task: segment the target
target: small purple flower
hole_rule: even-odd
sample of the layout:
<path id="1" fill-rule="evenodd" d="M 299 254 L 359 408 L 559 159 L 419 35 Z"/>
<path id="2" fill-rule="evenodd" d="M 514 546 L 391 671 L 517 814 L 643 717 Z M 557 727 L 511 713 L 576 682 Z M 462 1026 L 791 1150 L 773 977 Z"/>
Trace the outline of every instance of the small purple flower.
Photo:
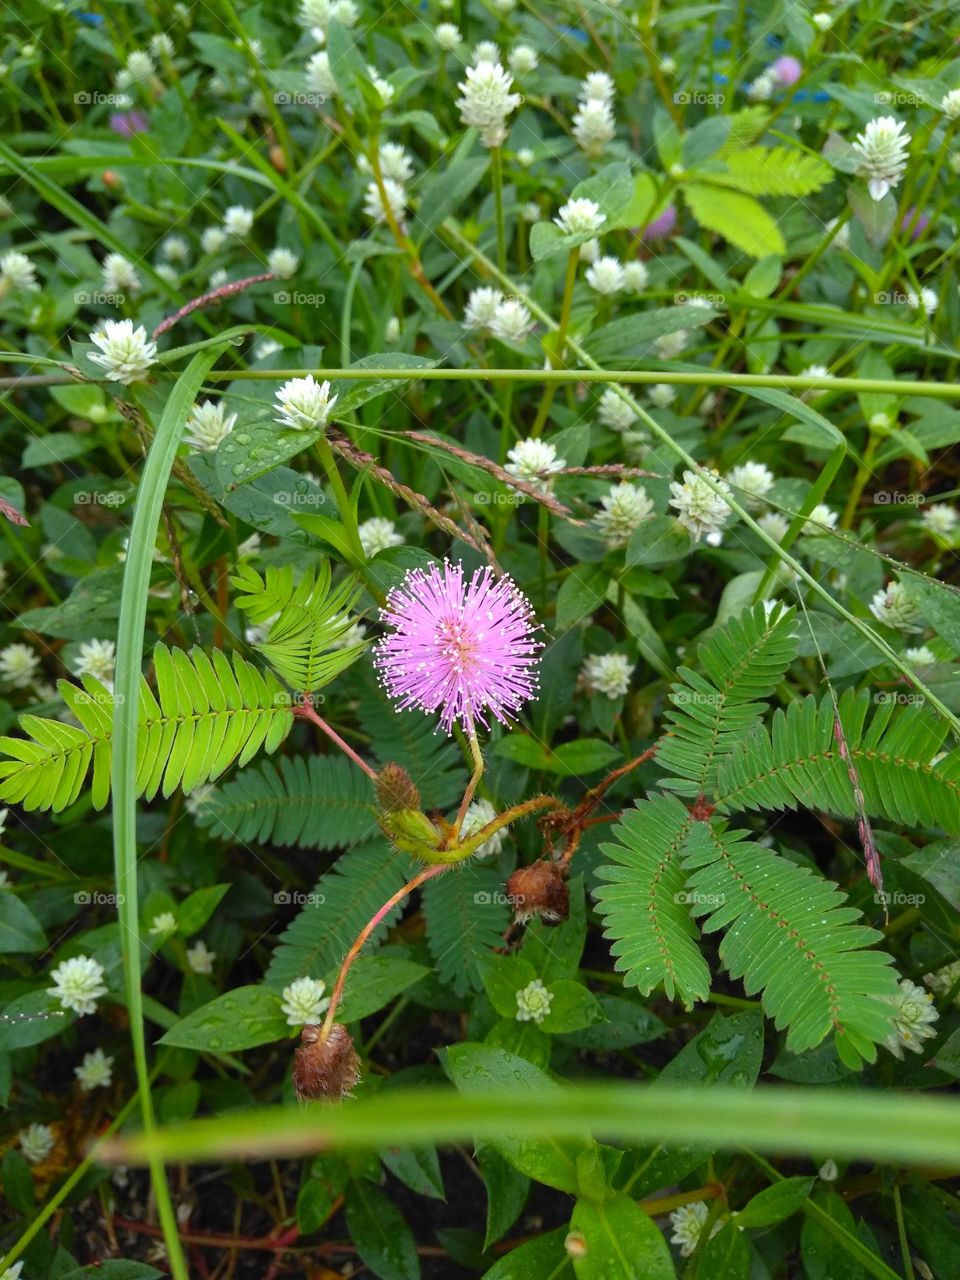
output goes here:
<path id="1" fill-rule="evenodd" d="M 916 221 L 910 234 L 911 241 L 916 241 L 923 235 L 930 223 L 930 216 L 925 212 L 921 212 L 918 218 L 916 207 L 910 207 L 906 212 L 901 223 L 901 232 L 905 235 L 916 217 Z"/>
<path id="2" fill-rule="evenodd" d="M 112 131 L 123 137 L 128 137 L 149 131 L 149 119 L 144 113 L 135 110 L 127 113 L 111 113 L 109 120 L 109 126 Z"/>
<path id="3" fill-rule="evenodd" d="M 786 87 L 794 85 L 801 77 L 803 70 L 801 62 L 796 57 L 785 55 L 774 61 L 770 69 L 779 84 Z"/>
<path id="4" fill-rule="evenodd" d="M 675 228 L 677 220 L 677 212 L 675 206 L 669 204 L 656 218 L 644 227 L 641 233 L 641 239 L 648 241 L 664 239 L 670 236 Z"/>
<path id="5" fill-rule="evenodd" d="M 462 564 L 445 561 L 442 567 L 414 568 L 389 594 L 380 619 L 394 629 L 379 641 L 374 659 L 383 686 L 401 710 L 416 707 L 428 712 L 440 711 L 440 726 L 449 734 L 456 720 L 470 733 L 478 723 L 486 727 L 485 711 L 504 724 L 536 691 L 539 642 L 534 639 L 533 607 L 508 576 L 496 580 L 489 568 L 479 569 L 465 584 Z"/>

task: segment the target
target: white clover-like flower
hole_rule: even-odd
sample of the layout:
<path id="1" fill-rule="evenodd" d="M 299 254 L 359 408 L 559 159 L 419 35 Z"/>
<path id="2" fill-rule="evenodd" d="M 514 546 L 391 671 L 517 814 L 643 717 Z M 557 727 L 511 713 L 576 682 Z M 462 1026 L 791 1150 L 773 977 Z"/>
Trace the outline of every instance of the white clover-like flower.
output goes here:
<path id="1" fill-rule="evenodd" d="M 401 333 L 401 322 L 399 316 L 393 315 L 388 320 L 385 326 L 384 333 L 384 338 L 387 343 L 394 344 L 399 340 Z"/>
<path id="2" fill-rule="evenodd" d="M 934 1037 L 937 1033 L 933 1024 L 938 1020 L 939 1014 L 933 1003 L 933 995 L 917 984 L 907 979 L 899 981 L 899 990 L 897 996 L 885 997 L 885 1002 L 893 1006 L 894 1016 L 892 1029 L 883 1045 L 900 1060 L 904 1058 L 904 1048 L 917 1053 L 923 1052 L 923 1041 Z"/>
<path id="3" fill-rule="evenodd" d="M 170 36 L 164 32 L 153 35 L 149 42 L 149 51 L 154 58 L 165 59 L 173 58 L 175 51 L 175 46 Z"/>
<path id="4" fill-rule="evenodd" d="M 591 693 L 602 694 L 611 699 L 617 699 L 625 696 L 629 689 L 633 666 L 626 655 L 618 653 L 589 656 L 585 661 L 581 670 L 581 675 L 584 685 Z"/>
<path id="5" fill-rule="evenodd" d="M 253 347 L 253 359 L 256 361 L 262 360 L 284 349 L 281 343 L 271 338 L 263 338 Z"/>
<path id="6" fill-rule="evenodd" d="M 223 228 L 227 234 L 240 238 L 248 235 L 254 224 L 254 212 L 246 206 L 238 205 L 232 205 L 225 210 Z"/>
<path id="7" fill-rule="evenodd" d="M 633 260 L 623 265 L 624 288 L 631 292 L 639 294 L 646 289 L 649 279 L 649 271 L 645 263 L 639 260 Z"/>
<path id="8" fill-rule="evenodd" d="M 481 140 L 487 148 L 501 146 L 507 135 L 506 119 L 522 102 L 521 95 L 512 92 L 512 76 L 496 61 L 483 60 L 466 70 L 465 79 L 457 85 L 462 95 L 456 102 L 464 125 L 479 128 Z"/>
<path id="9" fill-rule="evenodd" d="M 0 650 L 0 680 L 11 688 L 27 688 L 35 681 L 40 664 L 39 657 L 30 646 L 24 643 L 13 643 Z"/>
<path id="10" fill-rule="evenodd" d="M 778 87 L 778 82 L 775 75 L 768 69 L 762 73 L 748 86 L 747 95 L 752 101 L 768 101 Z"/>
<path id="11" fill-rule="evenodd" d="M 184 440 L 196 450 L 202 452 L 213 452 L 234 429 L 237 419 L 237 414 L 227 414 L 224 401 L 207 400 L 202 403 L 196 402 L 191 410 L 186 423 Z"/>
<path id="12" fill-rule="evenodd" d="M 516 7 L 517 0 L 491 0 L 493 9 L 502 17 L 509 15 Z"/>
<path id="13" fill-rule="evenodd" d="M 150 936 L 165 938 L 175 933 L 178 927 L 176 917 L 173 912 L 168 911 L 155 915 L 149 929 Z"/>
<path id="14" fill-rule="evenodd" d="M 950 121 L 960 119 L 960 88 L 951 90 L 943 96 L 940 102 L 940 109 Z"/>
<path id="15" fill-rule="evenodd" d="M 670 505 L 676 509 L 678 523 L 689 532 L 694 541 L 720 533 L 730 514 L 730 509 L 722 494 L 730 494 L 729 485 L 714 472 L 719 494 L 702 477 L 691 471 L 685 469 L 682 483 L 672 481 Z"/>
<path id="16" fill-rule="evenodd" d="M 290 250 L 283 246 L 276 246 L 268 255 L 267 265 L 270 272 L 281 279 L 288 279 L 294 275 L 299 265 L 299 257 Z"/>
<path id="17" fill-rule="evenodd" d="M 378 154 L 381 174 L 385 178 L 389 178 L 400 184 L 408 182 L 414 176 L 414 168 L 411 155 L 402 144 L 387 142 L 380 146 Z M 359 163 L 360 169 L 364 172 L 371 172 L 370 162 L 366 156 L 361 156 Z"/>
<path id="18" fill-rule="evenodd" d="M 540 979 L 534 979 L 525 987 L 516 992 L 517 1012 L 515 1017 L 518 1022 L 527 1022 L 531 1021 L 538 1025 L 548 1016 L 553 999 L 553 994 Z"/>
<path id="19" fill-rule="evenodd" d="M 657 358 L 661 360 L 669 360 L 682 353 L 688 343 L 690 335 L 688 330 L 681 329 L 670 333 L 662 335 L 654 341 L 654 351 Z"/>
<path id="20" fill-rule="evenodd" d="M 758 526 L 773 540 L 779 542 L 784 538 L 789 528 L 789 521 L 779 512 L 767 512 L 757 520 Z"/>
<path id="21" fill-rule="evenodd" d="M 804 377 L 826 379 L 832 379 L 834 376 L 826 365 L 815 363 L 807 366 L 802 370 L 800 376 Z M 820 394 L 819 390 L 815 389 L 813 394 Z"/>
<path id="22" fill-rule="evenodd" d="M 353 0 L 302 0 L 298 18 L 301 25 L 312 30 L 313 35 L 325 38 L 325 34 L 331 20 L 336 20 L 346 27 L 353 27 L 359 19 L 359 11 Z"/>
<path id="23" fill-rule="evenodd" d="M 745 498 L 745 505 L 752 508 L 760 507 L 775 482 L 774 474 L 764 464 L 747 461 L 732 468 L 726 478 L 729 484 L 741 493 L 741 498 Z"/>
<path id="24" fill-rule="evenodd" d="M 461 839 L 464 840 L 477 833 L 498 815 L 494 807 L 488 800 L 481 798 L 472 802 L 466 812 L 461 829 Z M 501 828 L 475 850 L 474 857 L 483 858 L 498 854 L 502 849 L 507 833 L 506 828 Z"/>
<path id="25" fill-rule="evenodd" d="M 276 421 L 286 428 L 298 430 L 312 430 L 327 424 L 338 396 L 330 397 L 330 381 L 318 383 L 311 374 L 306 376 L 289 380 L 276 394 L 279 413 Z"/>
<path id="26" fill-rule="evenodd" d="M 187 948 L 186 957 L 191 971 L 199 975 L 208 975 L 212 973 L 216 954 L 208 949 L 206 945 L 202 940 L 198 940 L 192 947 Z"/>
<path id="27" fill-rule="evenodd" d="M 377 93 L 380 99 L 381 106 L 385 107 L 390 105 L 395 95 L 395 89 L 385 78 L 380 75 L 376 67 L 368 64 L 367 70 L 371 84 Z"/>
<path id="28" fill-rule="evenodd" d="M 209 274 L 208 285 L 211 290 L 217 289 L 228 282 L 228 271 L 224 268 L 218 268 Z"/>
<path id="29" fill-rule="evenodd" d="M 617 391 L 614 387 L 607 387 L 600 398 L 597 409 L 599 421 L 605 426 L 612 430 L 619 432 L 624 432 L 630 429 L 637 420 L 637 414 L 629 403 Z"/>
<path id="30" fill-rule="evenodd" d="M 134 50 L 128 56 L 125 65 L 125 69 L 130 83 L 143 83 L 148 81 L 156 74 L 156 68 L 153 60 L 149 53 L 139 50 Z"/>
<path id="31" fill-rule="evenodd" d="M 909 595 L 905 586 L 900 581 L 891 581 L 874 595 L 870 605 L 870 611 L 880 623 L 905 633 L 914 633 L 922 631 L 920 609 Z"/>
<path id="32" fill-rule="evenodd" d="M 565 235 L 594 235 L 598 232 L 606 217 L 596 202 L 587 198 L 580 197 L 569 200 L 560 209 L 554 221 Z"/>
<path id="33" fill-rule="evenodd" d="M 81 643 L 73 665 L 74 672 L 78 675 L 90 675 L 112 688 L 115 670 L 116 652 L 115 642 L 109 639 L 101 640 L 95 639 Z"/>
<path id="34" fill-rule="evenodd" d="M 5 290 L 14 289 L 25 291 L 34 291 L 40 288 L 36 279 L 36 269 L 32 261 L 24 254 L 16 250 L 9 250 L 0 256 L 0 283 Z"/>
<path id="35" fill-rule="evenodd" d="M 617 292 L 623 287 L 624 281 L 623 267 L 617 258 L 609 255 L 599 257 L 588 269 L 585 274 L 586 281 L 593 290 L 602 295 L 611 295 Z"/>
<path id="36" fill-rule="evenodd" d="M 824 32 L 830 29 L 833 23 L 833 16 L 829 13 L 825 11 L 817 11 L 810 17 L 813 24 L 819 31 Z"/>
<path id="37" fill-rule="evenodd" d="M 679 1246 L 681 1257 L 689 1257 L 694 1253 L 703 1231 L 709 1212 L 707 1204 L 703 1201 L 697 1201 L 670 1212 L 669 1221 L 674 1233 L 670 1237 L 670 1243 Z M 714 1223 L 711 1233 L 711 1239 L 722 1226 L 719 1220 Z"/>
<path id="38" fill-rule="evenodd" d="M 106 320 L 102 329 L 93 331 L 90 336 L 91 342 L 100 348 L 99 352 L 90 355 L 89 359 L 104 370 L 109 380 L 129 385 L 142 379 L 157 358 L 157 345 L 148 339 L 145 328 L 141 325 L 135 328 L 131 319 Z"/>
<path id="39" fill-rule="evenodd" d="M 616 131 L 616 124 L 611 104 L 607 101 L 593 98 L 582 101 L 578 106 L 572 121 L 572 133 L 576 142 L 586 154 L 592 157 L 600 156 L 610 141 L 614 138 Z"/>
<path id="40" fill-rule="evenodd" d="M 927 645 L 906 648 L 903 654 L 904 660 L 914 667 L 922 668 L 934 665 L 937 661 L 936 656 Z"/>
<path id="41" fill-rule="evenodd" d="M 324 99 L 330 99 L 337 95 L 337 86 L 331 66 L 328 52 L 321 50 L 312 55 L 305 65 L 305 71 L 306 83 L 308 90 Z"/>
<path id="42" fill-rule="evenodd" d="M 517 298 L 505 298 L 497 307 L 490 325 L 490 331 L 496 337 L 505 341 L 517 343 L 523 342 L 535 324 L 529 309 Z"/>
<path id="43" fill-rule="evenodd" d="M 168 263 L 158 263 L 155 269 L 158 276 L 176 287 L 179 277 L 175 267 Z"/>
<path id="44" fill-rule="evenodd" d="M 170 263 L 184 264 L 189 258 L 190 250 L 187 241 L 181 236 L 173 234 L 165 238 L 160 247 L 161 255 Z"/>
<path id="45" fill-rule="evenodd" d="M 317 1023 L 330 1005 L 330 998 L 323 996 L 327 986 L 322 980 L 315 980 L 309 977 L 300 977 L 282 991 L 282 1012 L 287 1016 L 287 1024 L 293 1027 Z"/>
<path id="46" fill-rule="evenodd" d="M 398 532 L 394 522 L 386 518 L 374 517 L 363 522 L 358 529 L 358 535 L 366 558 L 373 558 L 378 552 L 404 544 L 404 539 Z"/>
<path id="47" fill-rule="evenodd" d="M 480 331 L 490 329 L 498 309 L 504 300 L 504 296 L 501 291 L 493 287 L 483 286 L 470 291 L 464 315 L 464 328 Z"/>
<path id="48" fill-rule="evenodd" d="M 934 972 L 925 974 L 923 979 L 925 984 L 934 992 L 939 995 L 945 996 L 955 987 L 960 979 L 960 959 Z M 954 1007 L 960 1005 L 960 992 L 953 1000 Z"/>
<path id="49" fill-rule="evenodd" d="M 89 1092 L 99 1087 L 109 1087 L 112 1081 L 112 1070 L 114 1059 L 105 1055 L 103 1049 L 99 1047 L 94 1050 L 85 1054 L 80 1065 L 74 1068 L 74 1073 L 83 1092 Z"/>
<path id="50" fill-rule="evenodd" d="M 853 148 L 859 160 L 858 173 L 867 178 L 869 194 L 876 201 L 881 200 L 889 190 L 897 185 L 905 172 L 911 135 L 905 132 L 905 125 L 891 116 L 882 116 L 869 121 L 862 132 L 857 135 Z"/>
<path id="51" fill-rule="evenodd" d="M 226 232 L 220 226 L 212 226 L 205 229 L 201 235 L 201 247 L 204 253 L 213 254 L 219 251 L 226 244 L 227 238 Z"/>
<path id="52" fill-rule="evenodd" d="M 922 524 L 929 532 L 945 539 L 952 539 L 955 533 L 960 515 L 956 508 L 944 503 L 938 503 L 925 508 L 921 515 Z"/>
<path id="53" fill-rule="evenodd" d="M 815 505 L 801 529 L 801 533 L 807 536 L 819 536 L 835 528 L 839 515 L 824 503 Z"/>
<path id="54" fill-rule="evenodd" d="M 660 408 L 666 408 L 670 406 L 676 398 L 676 392 L 674 387 L 669 384 L 661 383 L 651 385 L 647 392 L 648 397 L 653 404 Z"/>
<path id="55" fill-rule="evenodd" d="M 435 32 L 435 36 L 437 43 L 443 51 L 452 52 L 462 44 L 463 38 L 459 29 L 454 23 L 444 22 L 438 25 Z"/>
<path id="56" fill-rule="evenodd" d="M 599 239 L 595 237 L 583 243 L 579 247 L 578 256 L 580 261 L 591 264 L 597 261 L 600 256 L 600 244 Z"/>
<path id="57" fill-rule="evenodd" d="M 49 1156 L 55 1146 L 54 1133 L 49 1125 L 37 1123 L 32 1123 L 18 1133 L 18 1141 L 25 1159 L 31 1164 L 39 1164 Z"/>
<path id="58" fill-rule="evenodd" d="M 533 72 L 538 66 L 538 56 L 536 50 L 526 44 L 518 44 L 510 52 L 508 56 L 508 64 L 511 71 L 514 75 L 519 76 Z"/>
<path id="59" fill-rule="evenodd" d="M 109 990 L 103 981 L 105 972 L 102 965 L 90 956 L 80 955 L 64 961 L 50 974 L 55 986 L 46 989 L 48 994 L 55 996 L 64 1010 L 71 1010 L 82 1016 L 95 1012 L 97 999 Z"/>
<path id="60" fill-rule="evenodd" d="M 836 1162 L 832 1159 L 827 1159 L 823 1164 L 818 1171 L 818 1177 L 823 1181 L 829 1183 L 836 1181 L 839 1175 L 839 1171 Z"/>
<path id="61" fill-rule="evenodd" d="M 566 467 L 566 460 L 557 456 L 556 447 L 549 442 L 540 439 L 530 438 L 517 443 L 507 454 L 506 472 L 545 493 L 549 491 L 555 474 Z"/>
<path id="62" fill-rule="evenodd" d="M 516 154 L 517 163 L 526 169 L 530 168 L 534 163 L 537 158 L 533 149 L 528 147 L 523 147 L 518 150 Z"/>
<path id="63" fill-rule="evenodd" d="M 642 486 L 623 482 L 611 487 L 601 500 L 602 509 L 594 517 L 594 523 L 609 549 L 615 549 L 625 546 L 635 531 L 653 512 L 654 504 Z"/>
<path id="64" fill-rule="evenodd" d="M 591 72 L 582 80 L 580 95 L 581 100 L 596 100 L 609 102 L 613 100 L 615 93 L 615 87 L 612 79 L 606 72 Z"/>
<path id="65" fill-rule="evenodd" d="M 912 289 L 907 292 L 907 302 L 910 308 L 915 311 L 922 310 L 926 316 L 931 316 L 937 311 L 939 304 L 939 296 L 933 288 L 923 286 L 918 293 Z"/>
<path id="66" fill-rule="evenodd" d="M 497 44 L 492 41 L 480 41 L 474 48 L 471 55 L 471 65 L 476 66 L 482 62 L 501 63 L 501 55 Z"/>
<path id="67" fill-rule="evenodd" d="M 111 294 L 121 294 L 137 292 L 141 287 L 141 283 L 132 263 L 120 253 L 110 253 L 104 260 L 102 267 L 102 288 L 104 293 Z"/>
<path id="68" fill-rule="evenodd" d="M 677 65 L 674 58 L 668 56 L 661 59 L 659 64 L 660 70 L 665 76 L 671 76 L 677 71 Z"/>
<path id="69" fill-rule="evenodd" d="M 383 193 L 375 180 L 368 183 L 365 190 L 363 209 L 364 215 L 376 223 L 387 221 L 387 210 L 395 222 L 402 222 L 406 214 L 407 196 L 406 188 L 400 183 L 391 178 L 383 177 Z"/>

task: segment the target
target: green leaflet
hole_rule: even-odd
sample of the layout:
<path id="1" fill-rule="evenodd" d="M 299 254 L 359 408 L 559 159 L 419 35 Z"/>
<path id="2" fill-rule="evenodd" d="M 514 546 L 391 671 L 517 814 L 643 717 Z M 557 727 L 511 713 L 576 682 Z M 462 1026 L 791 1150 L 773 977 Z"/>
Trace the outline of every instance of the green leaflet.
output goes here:
<path id="1" fill-rule="evenodd" d="M 171 650 L 159 643 L 154 650 L 157 695 L 141 676 L 137 742 L 137 794 L 152 799 L 159 791 L 167 798 L 178 786 L 187 792 L 221 775 L 235 761 L 245 765 L 261 748 L 272 753 L 293 726 L 290 696 L 270 673 L 264 674 L 237 654 L 230 659 L 218 650 L 209 657 L 201 650 Z M 114 695 L 95 679 L 85 675 L 81 687 L 60 680 L 59 691 L 80 727 L 27 714 L 19 722 L 27 738 L 0 738 L 0 749 L 10 758 L 0 761 L 0 799 L 32 810 L 62 810 L 77 800 L 91 764 L 93 769 L 91 792 L 94 807 L 103 808 L 109 795 L 113 731 Z"/>

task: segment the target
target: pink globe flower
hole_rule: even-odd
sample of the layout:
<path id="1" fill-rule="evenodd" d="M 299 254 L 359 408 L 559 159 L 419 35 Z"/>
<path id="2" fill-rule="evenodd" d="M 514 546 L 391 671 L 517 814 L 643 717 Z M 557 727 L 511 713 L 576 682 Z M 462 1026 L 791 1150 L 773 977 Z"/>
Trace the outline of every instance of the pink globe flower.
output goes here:
<path id="1" fill-rule="evenodd" d="M 677 222 L 677 211 L 673 205 L 668 205 L 655 219 L 645 226 L 641 232 L 641 238 L 646 241 L 651 241 L 668 238 L 674 230 Z"/>
<path id="2" fill-rule="evenodd" d="M 802 65 L 798 59 L 788 54 L 775 60 L 771 67 L 771 71 L 779 84 L 785 86 L 793 86 L 800 78 L 803 71 Z"/>
<path id="3" fill-rule="evenodd" d="M 925 212 L 921 212 L 918 217 L 916 206 L 911 206 L 906 212 L 901 223 L 901 233 L 906 234 L 913 223 L 910 235 L 911 242 L 918 240 L 925 232 L 930 222 L 930 216 Z"/>
<path id="4" fill-rule="evenodd" d="M 400 710 L 417 707 L 427 712 L 440 711 L 440 726 L 449 734 L 455 721 L 471 733 L 477 724 L 487 726 L 487 711 L 503 723 L 536 693 L 539 642 L 534 639 L 533 607 L 509 577 L 495 579 L 489 567 L 476 571 L 465 584 L 462 563 L 409 570 L 401 584 L 390 592 L 380 619 L 394 629 L 379 641 L 374 659 L 383 686 Z"/>

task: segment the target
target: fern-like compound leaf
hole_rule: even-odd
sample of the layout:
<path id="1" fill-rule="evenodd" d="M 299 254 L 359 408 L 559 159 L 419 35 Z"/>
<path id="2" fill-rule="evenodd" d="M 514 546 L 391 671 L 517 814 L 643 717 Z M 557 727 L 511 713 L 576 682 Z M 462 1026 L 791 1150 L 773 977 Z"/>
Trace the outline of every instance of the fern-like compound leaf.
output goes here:
<path id="1" fill-rule="evenodd" d="M 596 892 L 598 908 L 605 921 L 605 935 L 611 939 L 617 969 L 625 974 L 624 982 L 646 994 L 662 983 L 669 998 L 678 997 L 687 1008 L 709 995 L 710 973 L 698 947 L 696 927 L 687 904 L 686 874 L 679 854 L 694 820 L 680 800 L 670 795 L 657 795 L 628 810 L 612 832 L 618 843 L 603 845 L 603 851 L 613 864 L 600 867 L 597 875 L 605 882 Z"/>
<path id="2" fill-rule="evenodd" d="M 237 654 L 230 660 L 219 650 L 209 657 L 201 651 L 171 650 L 161 644 L 154 649 L 156 694 L 145 679 L 141 680 L 138 728 L 138 793 L 150 800 L 160 791 L 166 797 L 179 787 L 188 792 L 220 776 L 234 761 L 244 765 L 260 750 L 275 751 L 294 723 L 290 696 L 271 673 L 264 674 Z M 25 714 L 19 721 L 26 738 L 0 737 L 0 749 L 8 759 L 0 760 L 0 800 L 32 810 L 63 810 L 78 798 L 92 763 L 91 799 L 96 808 L 104 807 L 109 795 L 114 695 L 97 680 L 86 675 L 80 687 L 61 680 L 59 690 L 79 726 Z"/>
<path id="3" fill-rule="evenodd" d="M 795 612 L 777 604 L 768 609 L 759 604 L 712 632 L 699 646 L 697 656 L 705 675 L 682 667 L 678 673 L 681 682 L 671 687 L 671 708 L 665 716 L 671 731 L 659 750 L 658 763 L 674 776 L 663 784 L 684 796 L 713 795 L 718 767 L 766 710 L 763 700 L 772 693 L 796 655 Z"/>
<path id="4" fill-rule="evenodd" d="M 297 756 L 261 762 L 238 772 L 236 776 L 204 797 L 196 812 L 198 823 L 224 839 L 324 850 L 356 844 L 376 832 L 373 789 L 369 779 L 346 758 L 317 756 L 306 758 Z"/>
<path id="5" fill-rule="evenodd" d="M 960 835 L 960 748 L 936 760 L 944 745 L 949 726 L 920 706 L 901 706 L 893 695 L 872 704 L 869 692 L 847 690 L 838 701 L 843 741 L 836 733 L 833 699 L 828 696 L 819 701 L 810 695 L 776 712 L 770 729 L 758 724 L 720 763 L 717 782 L 717 806 L 724 811 L 807 807 L 850 819 L 858 817 L 851 770 L 860 784 L 866 814 L 911 827 L 931 827 Z"/>
<path id="6" fill-rule="evenodd" d="M 353 614 L 361 588 L 356 576 L 350 576 L 334 587 L 329 563 L 324 561 L 315 574 L 309 570 L 295 586 L 292 568 L 268 569 L 264 579 L 249 565 L 241 565 L 231 582 L 242 592 L 235 603 L 258 625 L 270 624 L 265 638 L 254 646 L 293 689 L 299 692 L 314 692 L 327 684 L 354 662 L 366 648 L 365 642 L 347 643 L 346 638 L 357 620 Z"/>
<path id="7" fill-rule="evenodd" d="M 861 919 L 835 884 L 753 842 L 748 833 L 722 830 L 718 823 L 692 822 L 684 836 L 682 861 L 690 876 L 686 887 L 692 912 L 701 918 L 703 932 L 723 931 L 719 956 L 733 978 L 742 979 L 748 996 L 760 991 L 763 1008 L 779 1029 L 787 1028 L 787 1049 L 798 1054 L 814 1047 L 832 1032 L 845 1040 L 842 1048 L 845 1061 L 858 1055 L 872 1061 L 876 1056 L 875 1046 L 890 1034 L 892 1007 L 885 998 L 897 995 L 897 976 L 888 954 L 871 948 L 883 938 L 876 930 L 857 922 Z"/>

